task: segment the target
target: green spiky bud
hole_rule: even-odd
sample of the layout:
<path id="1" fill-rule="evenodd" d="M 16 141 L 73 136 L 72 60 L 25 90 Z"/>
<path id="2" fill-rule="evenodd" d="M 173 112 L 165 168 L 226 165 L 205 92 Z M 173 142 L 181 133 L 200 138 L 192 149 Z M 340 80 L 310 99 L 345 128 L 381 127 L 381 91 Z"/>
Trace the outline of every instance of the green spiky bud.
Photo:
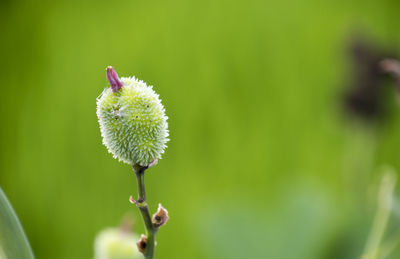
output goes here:
<path id="1" fill-rule="evenodd" d="M 123 78 L 119 79 L 117 74 L 112 67 L 107 67 L 107 77 L 111 87 L 104 90 L 97 100 L 97 114 L 103 139 L 103 143 L 111 154 L 120 161 L 133 165 L 148 166 L 160 159 L 168 141 L 168 125 L 164 107 L 161 102 L 158 95 L 154 91 L 152 86 L 148 86 L 145 82 L 138 80 L 134 77 Z"/>

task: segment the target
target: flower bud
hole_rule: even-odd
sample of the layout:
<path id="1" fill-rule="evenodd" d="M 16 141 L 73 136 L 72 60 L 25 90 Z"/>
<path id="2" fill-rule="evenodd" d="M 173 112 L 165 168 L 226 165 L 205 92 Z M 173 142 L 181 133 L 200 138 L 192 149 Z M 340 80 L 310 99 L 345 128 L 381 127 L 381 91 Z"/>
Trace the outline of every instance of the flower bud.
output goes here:
<path id="1" fill-rule="evenodd" d="M 154 91 L 152 87 L 134 77 L 120 78 L 112 67 L 107 67 L 107 77 L 111 87 L 104 90 L 97 100 L 97 114 L 103 139 L 103 143 L 111 154 L 120 161 L 133 165 L 148 166 L 153 162 L 160 159 L 168 141 L 169 136 L 167 118 L 164 107 L 161 102 L 158 95 Z"/>
<path id="2" fill-rule="evenodd" d="M 122 88 L 123 84 L 120 80 L 117 73 L 116 72 L 110 65 L 108 68 L 107 66 L 107 78 L 110 84 L 111 88 L 113 92 L 117 92 Z"/>
<path id="3" fill-rule="evenodd" d="M 118 228 L 109 228 L 104 230 L 98 234 L 95 240 L 95 259 L 138 259 L 143 257 L 139 252 L 136 244 L 137 236 L 132 233 L 122 230 Z"/>

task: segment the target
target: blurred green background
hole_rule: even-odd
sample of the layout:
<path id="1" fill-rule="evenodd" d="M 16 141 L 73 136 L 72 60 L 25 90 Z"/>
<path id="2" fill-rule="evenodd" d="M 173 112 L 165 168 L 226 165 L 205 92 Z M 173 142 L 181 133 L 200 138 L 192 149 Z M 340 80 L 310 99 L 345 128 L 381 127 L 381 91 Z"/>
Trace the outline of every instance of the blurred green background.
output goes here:
<path id="1" fill-rule="evenodd" d="M 248 1 L 216 0 L 194 1 L 172 0 L 66 1 L 1 0 L 0 5 L 0 68 L 1 81 L 0 110 L 0 183 L 19 216 L 37 258 L 92 258 L 94 236 L 105 227 L 117 226 L 125 213 L 130 212 L 138 219 L 134 230 L 142 234 L 143 228 L 137 209 L 128 202 L 129 195 L 136 194 L 136 181 L 130 167 L 113 159 L 102 144 L 96 114 L 96 98 L 107 85 L 105 66 L 113 65 L 121 76 L 134 75 L 152 85 L 161 97 L 169 118 L 171 140 L 162 161 L 147 172 L 148 199 L 153 212 L 160 201 L 169 210 L 171 219 L 158 235 L 157 258 L 305 258 L 356 258 L 361 255 L 373 220 L 380 165 L 388 164 L 400 171 L 400 109 L 393 94 L 387 99 L 391 106 L 391 116 L 383 122 L 367 126 L 343 119 L 340 107 L 341 92 L 348 86 L 352 71 L 346 51 L 349 36 L 355 28 L 374 38 L 379 45 L 400 51 L 400 2 L 393 0 L 372 1 L 358 0 Z M 388 236 L 399 234 L 400 216 L 399 209 L 391 218 Z M 397 248 L 391 258 L 400 256 Z"/>

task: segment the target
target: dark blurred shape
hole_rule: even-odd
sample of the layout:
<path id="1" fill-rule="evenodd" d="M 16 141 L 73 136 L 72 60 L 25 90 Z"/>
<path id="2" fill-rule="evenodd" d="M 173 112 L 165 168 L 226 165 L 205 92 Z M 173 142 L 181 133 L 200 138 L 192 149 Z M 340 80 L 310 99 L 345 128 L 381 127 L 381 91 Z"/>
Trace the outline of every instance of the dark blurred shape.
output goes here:
<path id="1" fill-rule="evenodd" d="M 397 86 L 398 90 L 400 90 L 400 62 L 397 60 L 388 58 L 383 60 L 380 63 L 380 67 L 384 73 L 390 74 L 393 78 L 394 79 Z"/>
<path id="2" fill-rule="evenodd" d="M 356 36 L 350 41 L 349 48 L 349 55 L 353 66 L 352 70 L 354 71 L 350 87 L 345 93 L 344 102 L 346 110 L 347 111 L 356 116 L 368 121 L 376 119 L 384 115 L 383 102 L 383 83 L 386 72 L 381 68 L 381 62 L 386 59 L 395 60 L 394 55 L 387 52 L 364 38 L 365 37 Z"/>

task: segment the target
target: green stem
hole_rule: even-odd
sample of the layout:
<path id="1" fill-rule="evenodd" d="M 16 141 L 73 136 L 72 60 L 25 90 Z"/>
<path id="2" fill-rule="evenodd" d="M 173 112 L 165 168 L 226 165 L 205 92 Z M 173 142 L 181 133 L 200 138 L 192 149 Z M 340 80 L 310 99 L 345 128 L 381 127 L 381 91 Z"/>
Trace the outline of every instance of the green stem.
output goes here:
<path id="1" fill-rule="evenodd" d="M 137 165 L 133 165 L 133 169 L 135 173 L 137 178 L 138 190 L 138 199 L 136 202 L 137 207 L 138 207 L 143 219 L 146 228 L 147 242 L 145 251 L 144 255 L 146 259 L 154 259 L 155 247 L 155 239 L 157 230 L 154 226 L 152 222 L 150 214 L 146 200 L 146 196 L 144 179 L 144 175 L 145 171 L 148 167 L 144 167 Z"/>

